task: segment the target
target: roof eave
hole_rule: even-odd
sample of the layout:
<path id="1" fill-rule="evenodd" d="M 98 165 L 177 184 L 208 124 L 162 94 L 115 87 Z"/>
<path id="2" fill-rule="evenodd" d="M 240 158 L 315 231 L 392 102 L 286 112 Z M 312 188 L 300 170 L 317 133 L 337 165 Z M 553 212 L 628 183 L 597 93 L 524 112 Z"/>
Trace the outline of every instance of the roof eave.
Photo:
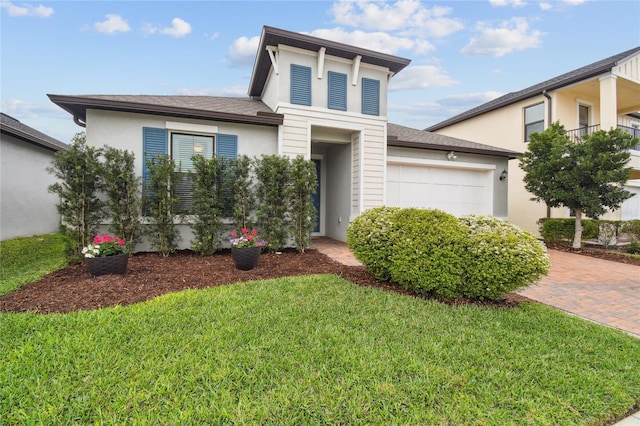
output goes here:
<path id="1" fill-rule="evenodd" d="M 386 145 L 390 146 L 411 148 L 428 149 L 447 152 L 448 151 L 453 151 L 473 154 L 490 155 L 508 158 L 509 160 L 518 158 L 522 154 L 514 151 L 495 150 L 480 148 L 445 146 L 438 144 L 420 142 L 404 141 L 393 138 L 389 138 Z"/>
<path id="2" fill-rule="evenodd" d="M 235 123 L 273 126 L 282 125 L 284 116 L 280 114 L 263 112 L 259 112 L 255 115 L 248 115 L 169 106 L 131 102 L 79 97 L 48 94 L 49 99 L 54 103 L 74 116 L 86 122 L 86 109 L 106 110 L 158 115 L 184 118 L 203 119 Z"/>
<path id="3" fill-rule="evenodd" d="M 44 148 L 56 152 L 68 149 L 67 147 L 59 146 L 42 139 L 34 137 L 34 136 L 3 124 L 0 124 L 0 132 L 24 141 Z"/>

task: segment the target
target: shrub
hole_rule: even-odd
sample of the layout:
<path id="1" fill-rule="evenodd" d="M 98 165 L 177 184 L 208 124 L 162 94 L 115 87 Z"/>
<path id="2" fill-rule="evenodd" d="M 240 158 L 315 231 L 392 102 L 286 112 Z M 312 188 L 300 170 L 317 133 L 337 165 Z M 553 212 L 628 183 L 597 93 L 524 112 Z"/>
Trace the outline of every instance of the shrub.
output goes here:
<path id="1" fill-rule="evenodd" d="M 304 253 L 305 249 L 311 244 L 311 235 L 316 224 L 316 209 L 313 202 L 313 194 L 315 194 L 317 186 L 317 178 L 315 164 L 311 161 L 305 160 L 302 156 L 298 156 L 291 161 L 290 172 L 291 187 L 290 204 L 290 213 L 292 221 L 292 231 L 294 244 L 298 252 Z"/>
<path id="2" fill-rule="evenodd" d="M 460 222 L 467 230 L 467 246 L 465 250 L 464 284 L 461 289 L 461 295 L 475 299 L 496 299 L 507 293 L 534 283 L 549 272 L 550 264 L 545 245 L 540 242 L 529 232 L 498 218 L 487 216 L 480 216 L 473 215 L 460 218 Z"/>
<path id="3" fill-rule="evenodd" d="M 640 220 L 630 220 L 622 222 L 620 232 L 626 234 L 630 241 L 635 242 L 640 241 Z"/>
<path id="4" fill-rule="evenodd" d="M 256 214 L 265 238 L 269 241 L 270 248 L 275 251 L 283 250 L 287 242 L 287 228 L 289 219 L 288 206 L 291 192 L 290 177 L 290 163 L 288 158 L 275 155 L 267 155 L 256 161 L 255 171 L 257 179 L 256 192 L 259 202 Z"/>
<path id="5" fill-rule="evenodd" d="M 355 218 L 349 225 L 347 229 L 347 245 L 359 261 L 377 278 L 385 281 L 391 279 L 391 256 L 393 249 L 390 239 L 393 228 L 392 216 L 401 210 L 396 207 L 380 207 L 367 210 Z"/>
<path id="6" fill-rule="evenodd" d="M 626 249 L 627 253 L 634 254 L 640 254 L 640 242 L 638 241 L 633 241 L 629 243 Z"/>
<path id="7" fill-rule="evenodd" d="M 466 235 L 465 229 L 455 217 L 447 213 L 437 210 L 407 208 L 399 211 L 392 216 L 393 226 L 391 234 L 393 250 L 390 269 L 392 279 L 403 287 L 419 294 L 431 293 L 441 297 L 454 297 L 459 295 L 463 272 L 463 252 Z"/>
<path id="8" fill-rule="evenodd" d="M 70 254 L 80 258 L 82 248 L 90 243 L 102 217 L 104 203 L 100 200 L 98 195 L 103 187 L 99 157 L 103 151 L 95 147 L 87 146 L 85 134 L 81 132 L 74 136 L 70 149 L 57 152 L 51 164 L 47 169 L 58 181 L 48 187 L 49 192 L 57 194 L 60 200 L 56 207 L 62 218 L 59 231 L 65 238 L 66 251 Z"/>
<path id="9" fill-rule="evenodd" d="M 538 222 L 541 236 L 546 243 L 552 243 L 564 245 L 570 245 L 574 239 L 575 229 L 575 218 L 541 218 Z M 583 232 L 582 237 L 585 239 L 595 238 L 597 235 L 597 229 L 598 229 L 596 221 L 587 219 L 582 219 Z"/>

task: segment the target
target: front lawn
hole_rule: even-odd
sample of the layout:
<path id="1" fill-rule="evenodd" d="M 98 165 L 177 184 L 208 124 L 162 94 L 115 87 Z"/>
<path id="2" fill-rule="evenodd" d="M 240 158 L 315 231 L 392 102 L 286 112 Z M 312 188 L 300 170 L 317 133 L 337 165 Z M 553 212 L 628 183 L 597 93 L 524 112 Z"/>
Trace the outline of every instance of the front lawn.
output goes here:
<path id="1" fill-rule="evenodd" d="M 47 234 L 33 237 L 17 238 L 0 242 L 0 295 L 8 293 L 27 283 L 34 281 L 46 274 L 61 268 L 67 265 L 68 260 L 64 252 L 64 241 L 62 236 L 58 234 Z"/>
<path id="2" fill-rule="evenodd" d="M 0 314 L 0 423 L 12 424 L 396 424 L 480 424 L 485 425 L 526 424 L 599 425 L 640 403 L 640 340 L 538 304 L 524 304 L 516 308 L 447 305 L 371 288 L 357 286 L 331 274 L 251 282 L 169 294 L 138 305 L 64 314 Z"/>

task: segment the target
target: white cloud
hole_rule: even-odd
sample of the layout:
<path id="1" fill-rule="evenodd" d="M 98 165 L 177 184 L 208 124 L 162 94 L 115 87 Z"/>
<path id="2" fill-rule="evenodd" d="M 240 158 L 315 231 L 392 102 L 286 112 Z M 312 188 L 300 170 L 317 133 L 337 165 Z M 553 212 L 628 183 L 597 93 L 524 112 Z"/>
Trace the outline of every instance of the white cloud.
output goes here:
<path id="1" fill-rule="evenodd" d="M 521 0 L 489 0 L 489 3 L 494 7 L 506 7 L 510 6 L 515 7 L 523 7 L 527 5 L 527 2 L 525 2 Z"/>
<path id="2" fill-rule="evenodd" d="M 539 5 L 540 9 L 543 10 L 549 10 L 553 7 L 551 3 L 547 2 L 540 2 Z"/>
<path id="3" fill-rule="evenodd" d="M 13 99 L 2 100 L 0 103 L 0 110 L 16 119 L 35 118 L 43 116 L 59 118 L 69 118 L 68 114 L 56 105 L 52 104 L 41 104 L 29 102 L 23 100 L 12 98 Z"/>
<path id="4" fill-rule="evenodd" d="M 530 29 L 526 18 L 513 18 L 509 21 L 504 22 L 497 28 L 490 27 L 485 23 L 479 23 L 477 28 L 480 32 L 480 35 L 472 38 L 467 46 L 462 49 L 461 53 L 466 56 L 473 55 L 490 55 L 499 57 L 516 51 L 539 47 L 541 43 L 541 38 L 545 33 L 535 30 Z"/>
<path id="5" fill-rule="evenodd" d="M 130 32 L 130 27 L 126 20 L 125 20 L 120 16 L 116 14 L 105 14 L 106 20 L 101 22 L 97 22 L 93 24 L 93 28 L 99 32 L 109 34 L 114 34 L 120 32 Z"/>
<path id="6" fill-rule="evenodd" d="M 582 4 L 586 2 L 586 0 L 564 0 L 564 4 L 565 3 L 571 6 L 577 6 Z"/>
<path id="7" fill-rule="evenodd" d="M 161 34 L 169 35 L 178 38 L 183 37 L 190 33 L 192 28 L 190 24 L 180 18 L 174 18 L 172 21 L 172 26 L 161 30 L 160 31 Z"/>
<path id="8" fill-rule="evenodd" d="M 312 31 L 310 35 L 368 49 L 390 54 L 395 54 L 399 51 L 404 50 L 415 50 L 424 53 L 434 50 L 434 46 L 426 40 L 416 40 L 412 38 L 404 37 L 398 37 L 382 32 L 373 32 L 369 33 L 358 30 L 349 33 L 341 28 L 334 28 L 332 29 L 320 29 Z"/>
<path id="9" fill-rule="evenodd" d="M 393 3 L 364 0 L 355 1 L 349 0 L 337 0 L 331 10 L 335 21 L 340 24 L 377 31 L 401 31 L 405 33 L 426 33 L 432 36 L 443 37 L 464 28 L 463 24 L 458 20 L 445 17 L 451 12 L 451 8 L 438 6 L 431 8 L 426 7 L 418 0 L 400 0 Z"/>
<path id="10" fill-rule="evenodd" d="M 247 86 L 243 85 L 234 86 L 223 88 L 217 88 L 197 89 L 185 88 L 177 89 L 176 92 L 177 94 L 185 96 L 212 96 L 235 97 L 247 97 Z"/>
<path id="11" fill-rule="evenodd" d="M 34 6 L 29 4 L 25 4 L 22 6 L 17 6 L 12 3 L 8 1 L 0 1 L 0 7 L 6 9 L 10 17 L 18 17 L 31 16 L 45 18 L 51 16 L 54 12 L 54 8 L 46 7 L 42 5 Z"/>
<path id="12" fill-rule="evenodd" d="M 389 90 L 391 91 L 417 89 L 424 89 L 436 87 L 449 87 L 460 83 L 448 75 L 439 67 L 428 65 L 422 66 L 409 66 L 396 76 L 391 79 Z"/>
<path id="13" fill-rule="evenodd" d="M 227 56 L 234 66 L 249 66 L 253 64 L 257 51 L 260 39 L 259 35 L 249 38 L 244 36 L 235 40 L 229 48 Z"/>

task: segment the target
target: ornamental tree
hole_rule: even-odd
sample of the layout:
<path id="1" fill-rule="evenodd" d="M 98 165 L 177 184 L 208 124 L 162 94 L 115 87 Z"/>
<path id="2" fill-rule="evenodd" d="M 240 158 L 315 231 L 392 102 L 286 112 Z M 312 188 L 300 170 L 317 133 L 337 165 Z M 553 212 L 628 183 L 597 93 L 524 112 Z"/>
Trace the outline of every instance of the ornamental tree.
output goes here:
<path id="1" fill-rule="evenodd" d="M 630 157 L 629 149 L 637 143 L 637 139 L 619 129 L 614 129 L 607 131 L 598 131 L 586 136 L 582 142 L 574 143 L 567 137 L 564 126 L 555 122 L 543 132 L 532 134 L 526 151 L 521 158 L 520 167 L 525 173 L 524 181 L 526 189 L 534 195 L 533 200 L 539 202 L 543 201 L 550 207 L 567 207 L 575 211 L 575 230 L 573 248 L 581 248 L 582 227 L 581 222 L 583 214 L 596 219 L 610 209 L 618 209 L 622 202 L 634 195 L 622 187 L 628 179 L 631 168 L 627 167 Z"/>

